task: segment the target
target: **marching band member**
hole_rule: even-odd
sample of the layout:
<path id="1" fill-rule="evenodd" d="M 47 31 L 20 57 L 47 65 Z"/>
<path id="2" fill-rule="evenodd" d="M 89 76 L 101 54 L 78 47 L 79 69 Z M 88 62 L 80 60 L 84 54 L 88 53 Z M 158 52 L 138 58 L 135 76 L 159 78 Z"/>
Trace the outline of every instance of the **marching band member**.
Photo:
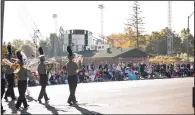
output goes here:
<path id="1" fill-rule="evenodd" d="M 48 102 L 50 100 L 47 95 L 46 91 L 46 87 L 48 83 L 48 74 L 50 70 L 49 69 L 50 69 L 54 66 L 53 65 L 48 69 L 48 64 L 45 64 L 45 58 L 44 53 L 42 47 L 39 47 L 39 51 L 40 55 L 39 58 L 40 56 L 40 64 L 38 66 L 38 73 L 40 78 L 39 78 L 41 86 L 41 90 L 38 98 L 39 103 L 42 103 L 41 100 L 43 97 L 44 95 L 45 102 Z"/>
<path id="2" fill-rule="evenodd" d="M 30 72 L 24 67 L 24 63 L 23 56 L 22 56 L 20 51 L 18 51 L 17 50 L 16 55 L 18 59 L 18 64 L 20 65 L 20 69 L 18 73 L 17 74 L 18 82 L 18 86 L 19 96 L 17 102 L 15 106 L 18 110 L 23 102 L 24 108 L 26 108 L 30 105 L 28 105 L 25 97 L 25 93 L 27 88 L 27 77 L 28 77 Z"/>
<path id="3" fill-rule="evenodd" d="M 72 60 L 75 58 L 75 55 L 73 54 L 70 46 L 69 47 L 68 45 L 67 50 L 69 54 L 68 56 L 69 62 L 68 61 L 67 65 L 68 81 L 70 93 L 67 103 L 71 105 L 77 104 L 76 98 L 75 95 L 77 84 L 77 71 L 81 66 L 81 61 L 79 61 L 79 65 L 77 65 L 77 63 Z"/>
<path id="4" fill-rule="evenodd" d="M 6 83 L 5 78 L 5 66 L 4 68 L 1 64 L 1 113 L 4 113 L 6 111 L 3 109 L 2 100 L 3 96 L 5 92 L 5 83 L 6 85 L 5 81 Z M 2 63 L 3 65 L 3 60 Z"/>
<path id="5" fill-rule="evenodd" d="M 10 96 L 11 96 L 12 100 L 15 100 L 16 99 L 14 91 L 14 83 L 15 85 L 14 80 L 14 72 L 13 74 L 14 70 L 14 69 L 9 66 L 11 65 L 4 65 L 6 66 L 6 70 L 5 73 L 8 84 L 8 87 L 6 92 L 5 95 L 4 99 L 7 101 L 8 101 L 7 97 Z M 9 42 L 7 47 L 8 55 L 8 59 L 10 62 L 12 54 L 11 45 Z"/>

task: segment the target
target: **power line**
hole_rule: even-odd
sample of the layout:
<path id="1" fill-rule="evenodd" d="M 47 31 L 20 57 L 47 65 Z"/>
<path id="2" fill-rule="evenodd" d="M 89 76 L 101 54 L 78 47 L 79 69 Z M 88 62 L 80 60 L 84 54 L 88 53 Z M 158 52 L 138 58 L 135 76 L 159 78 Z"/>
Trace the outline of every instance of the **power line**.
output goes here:
<path id="1" fill-rule="evenodd" d="M 25 14 L 29 17 L 35 28 L 34 31 L 35 29 L 38 30 L 38 32 L 42 38 L 43 40 L 43 37 L 40 31 L 35 23 L 33 19 L 30 15 L 26 7 L 24 6 L 22 7 L 26 10 L 23 11 L 26 11 L 27 14 Z M 38 39 L 40 40 L 39 37 Z"/>
<path id="2" fill-rule="evenodd" d="M 28 29 L 27 25 L 22 17 L 21 13 L 18 11 L 18 14 L 22 22 L 26 29 L 29 33 L 32 39 L 33 37 L 30 31 L 29 32 L 29 27 Z"/>

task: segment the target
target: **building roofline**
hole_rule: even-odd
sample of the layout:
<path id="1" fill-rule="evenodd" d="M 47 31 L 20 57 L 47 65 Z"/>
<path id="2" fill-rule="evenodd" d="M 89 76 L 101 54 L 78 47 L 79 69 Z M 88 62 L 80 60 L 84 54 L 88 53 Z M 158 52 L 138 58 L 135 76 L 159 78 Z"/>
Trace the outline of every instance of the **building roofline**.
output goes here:
<path id="1" fill-rule="evenodd" d="M 77 30 L 82 30 L 87 31 L 93 34 L 94 33 L 89 30 L 83 29 L 67 29 L 69 30 L 65 30 L 66 33 L 66 31 Z"/>

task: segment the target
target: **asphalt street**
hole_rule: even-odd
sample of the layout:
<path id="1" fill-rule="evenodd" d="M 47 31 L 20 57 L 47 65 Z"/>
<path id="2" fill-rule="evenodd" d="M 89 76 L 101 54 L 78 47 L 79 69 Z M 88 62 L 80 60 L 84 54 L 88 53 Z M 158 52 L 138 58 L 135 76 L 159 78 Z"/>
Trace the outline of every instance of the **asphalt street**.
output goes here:
<path id="1" fill-rule="evenodd" d="M 79 103 L 79 107 L 72 107 L 67 104 L 67 99 L 69 95 L 69 90 L 68 85 L 60 85 L 48 86 L 46 90 L 51 101 L 47 104 L 39 104 L 36 100 L 38 97 L 40 90 L 40 86 L 33 87 L 29 87 L 30 94 L 27 97 L 29 108 L 25 110 L 21 109 L 17 111 L 14 107 L 14 101 L 5 102 L 3 98 L 3 105 L 5 110 L 6 110 L 5 114 L 81 114 L 118 114 L 116 113 L 125 114 L 194 114 L 194 110 L 192 106 L 192 88 L 194 85 L 194 78 L 182 78 L 164 79 L 148 80 L 128 81 L 108 82 L 88 83 L 78 84 L 76 94 L 77 99 Z M 16 96 L 18 96 L 18 91 L 19 90 L 15 89 Z"/>

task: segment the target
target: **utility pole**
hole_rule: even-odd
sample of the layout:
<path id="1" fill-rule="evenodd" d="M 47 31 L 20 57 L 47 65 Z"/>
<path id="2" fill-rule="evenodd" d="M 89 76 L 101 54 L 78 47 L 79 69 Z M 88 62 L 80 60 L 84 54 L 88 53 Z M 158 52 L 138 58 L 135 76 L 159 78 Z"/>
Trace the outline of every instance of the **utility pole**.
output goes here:
<path id="1" fill-rule="evenodd" d="M 34 41 L 35 47 L 35 58 L 37 58 L 36 54 L 38 46 L 38 44 L 37 46 L 38 36 L 39 30 L 34 30 L 33 43 Z"/>
<path id="2" fill-rule="evenodd" d="M 103 45 L 104 43 L 104 38 L 103 25 L 103 9 L 105 8 L 103 4 L 99 4 L 101 5 L 98 5 L 98 7 L 101 11 L 101 36 L 100 34 L 101 38 L 103 38 Z"/>
<path id="3" fill-rule="evenodd" d="M 190 35 L 189 22 L 190 17 L 194 14 L 194 12 L 189 16 L 188 17 L 188 32 L 187 45 L 187 60 L 189 63 L 189 39 Z"/>

